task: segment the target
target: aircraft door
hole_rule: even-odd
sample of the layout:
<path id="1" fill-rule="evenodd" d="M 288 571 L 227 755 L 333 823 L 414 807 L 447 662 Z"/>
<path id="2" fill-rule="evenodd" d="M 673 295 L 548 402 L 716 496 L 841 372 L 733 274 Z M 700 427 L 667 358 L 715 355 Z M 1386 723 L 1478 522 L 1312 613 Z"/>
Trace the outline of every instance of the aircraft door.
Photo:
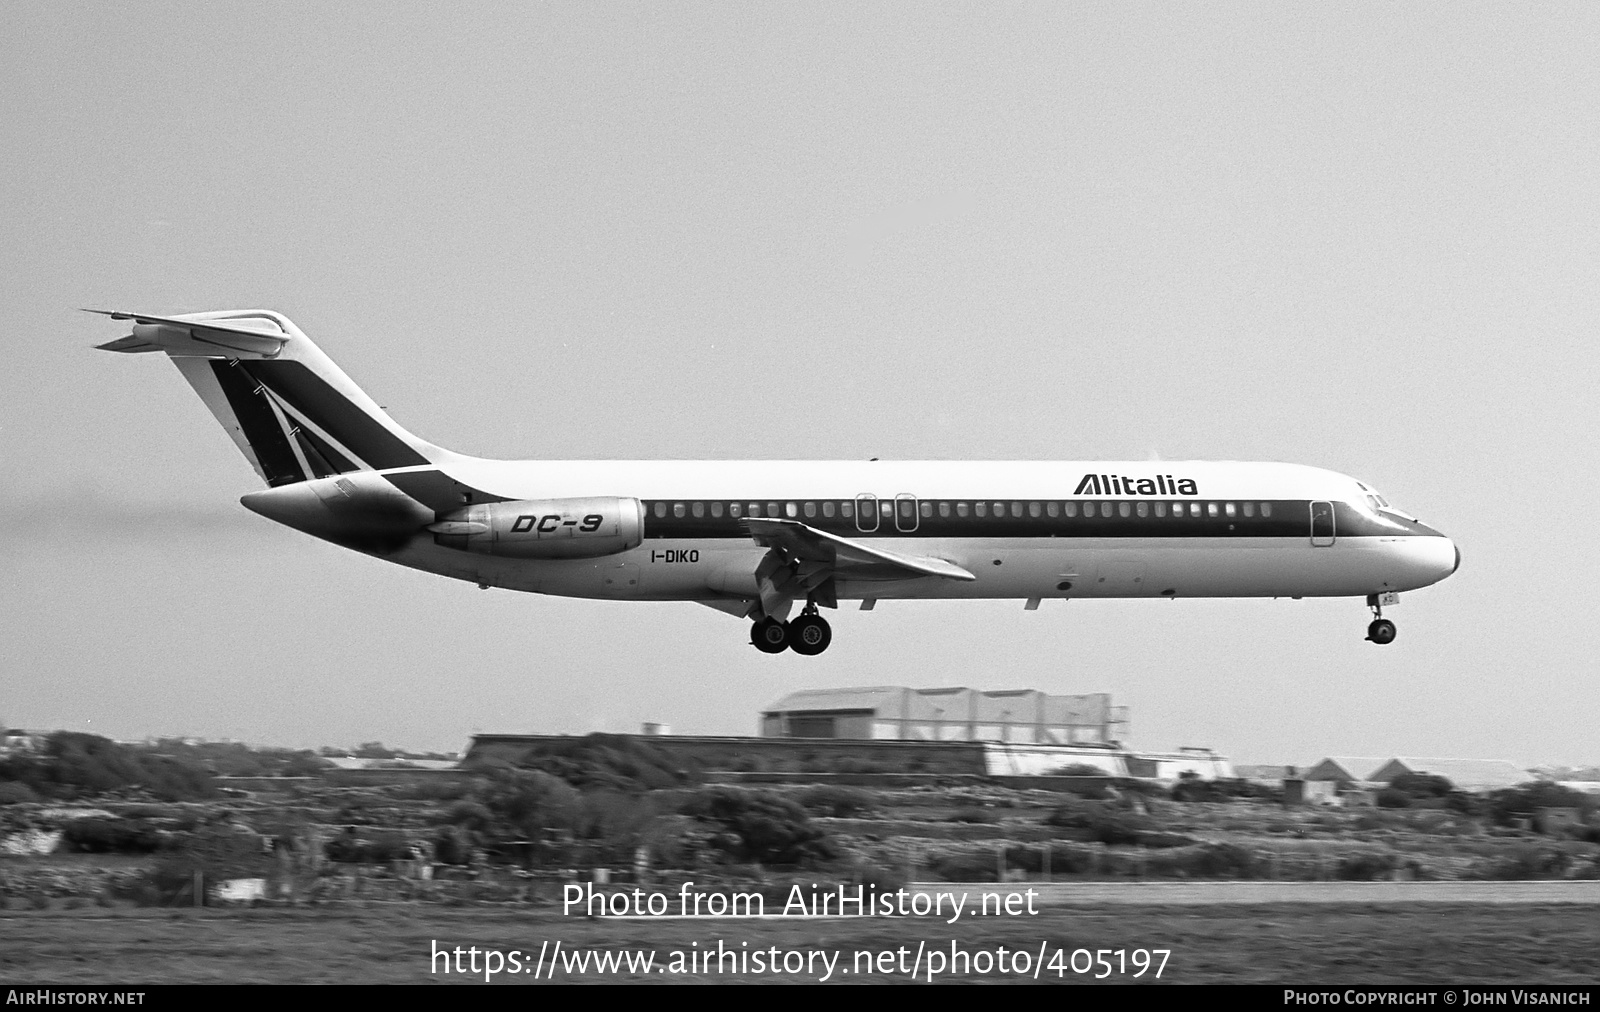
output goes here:
<path id="1" fill-rule="evenodd" d="M 861 494 L 856 497 L 856 527 L 863 532 L 872 532 L 877 530 L 879 525 L 879 513 L 877 496 L 870 494 Z"/>
<path id="2" fill-rule="evenodd" d="M 918 500 L 913 494 L 903 493 L 896 496 L 895 509 L 895 525 L 897 530 L 903 532 L 913 532 L 917 529 L 919 521 L 919 511 Z"/>
<path id="3" fill-rule="evenodd" d="M 1327 547 L 1334 544 L 1336 532 L 1332 502 L 1314 501 L 1310 504 L 1311 542 L 1312 547 Z"/>

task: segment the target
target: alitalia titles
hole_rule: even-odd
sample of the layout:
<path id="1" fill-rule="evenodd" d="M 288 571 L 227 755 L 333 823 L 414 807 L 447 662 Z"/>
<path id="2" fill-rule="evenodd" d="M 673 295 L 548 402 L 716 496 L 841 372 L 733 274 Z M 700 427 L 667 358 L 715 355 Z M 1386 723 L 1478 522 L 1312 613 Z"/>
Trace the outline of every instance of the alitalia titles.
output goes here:
<path id="1" fill-rule="evenodd" d="M 1074 495 L 1163 496 L 1199 496 L 1197 482 L 1190 478 L 1176 479 L 1171 475 L 1157 475 L 1152 478 L 1138 478 L 1120 475 L 1092 474 L 1085 474 L 1074 491 Z"/>

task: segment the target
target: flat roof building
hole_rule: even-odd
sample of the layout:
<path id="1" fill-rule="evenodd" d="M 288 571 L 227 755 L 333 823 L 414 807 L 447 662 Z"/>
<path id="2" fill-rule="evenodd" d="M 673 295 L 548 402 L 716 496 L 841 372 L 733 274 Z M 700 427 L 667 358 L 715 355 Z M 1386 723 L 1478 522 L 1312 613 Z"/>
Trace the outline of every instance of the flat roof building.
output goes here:
<path id="1" fill-rule="evenodd" d="M 1127 708 L 1112 706 L 1110 694 L 1051 695 L 1035 690 L 981 691 L 963 687 L 930 689 L 879 687 L 803 690 L 783 697 L 761 713 L 760 736 L 770 738 L 826 738 L 943 741 L 996 741 L 1029 744 L 1110 744 L 1126 736 Z"/>

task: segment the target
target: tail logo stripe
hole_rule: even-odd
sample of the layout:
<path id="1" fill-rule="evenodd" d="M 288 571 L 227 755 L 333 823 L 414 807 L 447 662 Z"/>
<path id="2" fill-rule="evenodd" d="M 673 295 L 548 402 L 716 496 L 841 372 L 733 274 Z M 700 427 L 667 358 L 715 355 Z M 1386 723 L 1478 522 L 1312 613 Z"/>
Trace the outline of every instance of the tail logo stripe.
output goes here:
<path id="1" fill-rule="evenodd" d="M 360 407 L 353 403 L 299 362 L 291 361 L 253 361 L 240 364 L 239 369 L 265 386 L 323 433 L 336 440 L 373 468 L 380 469 L 424 465 L 430 462 Z"/>
<path id="2" fill-rule="evenodd" d="M 268 390 L 264 394 L 284 417 L 290 430 L 296 437 L 308 440 L 328 465 L 330 473 L 341 473 L 373 468 L 288 402 Z"/>
<path id="3" fill-rule="evenodd" d="M 212 370 L 245 437 L 254 452 L 261 470 L 269 485 L 276 486 L 304 481 L 308 478 L 281 424 L 279 414 L 268 400 L 254 392 L 255 382 L 241 367 L 233 367 L 223 361 L 212 361 Z"/>

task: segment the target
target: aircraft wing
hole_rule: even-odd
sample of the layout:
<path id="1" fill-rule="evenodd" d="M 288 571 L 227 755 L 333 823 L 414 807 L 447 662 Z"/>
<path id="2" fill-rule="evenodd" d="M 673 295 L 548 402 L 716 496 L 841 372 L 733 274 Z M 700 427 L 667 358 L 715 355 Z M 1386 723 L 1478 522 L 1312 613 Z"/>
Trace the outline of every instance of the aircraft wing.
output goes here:
<path id="1" fill-rule="evenodd" d="M 177 356 L 220 358 L 244 354 L 269 358 L 275 356 L 291 338 L 276 323 L 264 317 L 248 317 L 228 319 L 224 321 L 201 321 L 100 310 L 84 310 L 118 320 L 132 320 L 135 325 L 129 336 L 96 347 L 101 350 L 129 353 L 164 351 Z"/>
<path id="2" fill-rule="evenodd" d="M 798 521 L 773 518 L 747 518 L 745 522 L 757 544 L 781 552 L 800 568 L 830 578 L 893 580 L 930 576 L 961 581 L 974 581 L 976 576 L 960 566 L 942 559 L 898 553 L 871 547 L 862 542 L 823 532 Z"/>

